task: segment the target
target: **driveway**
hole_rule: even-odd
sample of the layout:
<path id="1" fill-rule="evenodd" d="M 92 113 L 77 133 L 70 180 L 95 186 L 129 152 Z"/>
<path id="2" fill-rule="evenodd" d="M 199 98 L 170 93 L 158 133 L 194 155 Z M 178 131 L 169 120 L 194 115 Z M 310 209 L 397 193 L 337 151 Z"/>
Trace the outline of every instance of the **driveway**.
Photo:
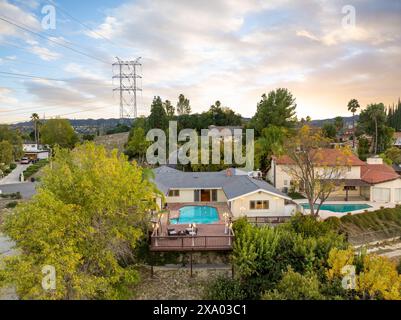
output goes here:
<path id="1" fill-rule="evenodd" d="M 25 165 L 17 164 L 17 168 L 12 171 L 9 175 L 4 178 L 0 180 L 0 185 L 13 184 L 21 183 L 20 180 L 20 174 L 27 169 L 30 165 Z"/>
<path id="2" fill-rule="evenodd" d="M 0 191 L 4 194 L 10 194 L 18 192 L 20 192 L 23 198 L 31 198 L 35 193 L 36 195 L 36 183 L 26 182 L 24 183 L 18 183 L 14 184 L 2 185 L 0 183 Z"/>

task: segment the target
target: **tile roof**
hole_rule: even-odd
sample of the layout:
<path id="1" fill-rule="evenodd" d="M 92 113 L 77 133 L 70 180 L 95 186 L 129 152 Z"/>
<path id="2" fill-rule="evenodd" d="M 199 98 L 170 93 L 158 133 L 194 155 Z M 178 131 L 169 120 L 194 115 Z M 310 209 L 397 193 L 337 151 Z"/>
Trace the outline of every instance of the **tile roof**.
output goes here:
<path id="1" fill-rule="evenodd" d="M 268 183 L 264 181 L 251 178 L 246 175 L 237 175 L 227 176 L 226 171 L 218 172 L 184 172 L 163 166 L 154 170 L 155 176 L 155 182 L 159 189 L 166 194 L 167 194 L 170 189 L 222 189 L 229 200 L 247 194 L 260 190 L 264 190 L 282 198 L 291 199 L 285 194 L 278 190 Z"/>
<path id="2" fill-rule="evenodd" d="M 341 164 L 347 166 L 363 166 L 367 164 L 359 159 L 356 155 L 352 154 L 344 154 L 341 150 L 337 149 L 318 149 L 311 157 L 315 159 L 315 164 L 325 166 L 335 166 Z M 289 156 L 285 155 L 280 157 L 275 157 L 276 163 L 279 165 L 290 165 L 295 163 Z"/>
<path id="3" fill-rule="evenodd" d="M 383 164 L 365 164 L 367 165 L 361 167 L 361 179 L 369 183 L 374 184 L 386 182 L 394 180 L 401 178 L 399 174 L 397 174 L 393 168 L 387 165 Z"/>

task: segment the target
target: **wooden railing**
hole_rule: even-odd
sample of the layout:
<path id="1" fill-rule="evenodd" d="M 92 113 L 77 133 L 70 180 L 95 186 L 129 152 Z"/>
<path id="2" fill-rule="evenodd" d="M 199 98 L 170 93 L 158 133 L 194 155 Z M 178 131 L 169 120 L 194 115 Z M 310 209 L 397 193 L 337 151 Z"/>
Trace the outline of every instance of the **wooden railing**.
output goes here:
<path id="1" fill-rule="evenodd" d="M 264 225 L 269 224 L 267 225 L 276 224 L 281 224 L 286 222 L 290 220 L 292 218 L 289 216 L 267 216 L 265 217 L 247 217 L 248 222 L 257 225 Z"/>
<path id="2" fill-rule="evenodd" d="M 199 235 L 193 236 L 181 236 L 177 235 L 171 236 L 156 236 L 152 235 L 151 240 L 151 251 L 185 251 L 200 250 L 204 251 L 209 250 L 231 250 L 233 243 L 234 239 L 234 235 L 230 234 L 228 235 L 209 235 L 203 236 Z"/>

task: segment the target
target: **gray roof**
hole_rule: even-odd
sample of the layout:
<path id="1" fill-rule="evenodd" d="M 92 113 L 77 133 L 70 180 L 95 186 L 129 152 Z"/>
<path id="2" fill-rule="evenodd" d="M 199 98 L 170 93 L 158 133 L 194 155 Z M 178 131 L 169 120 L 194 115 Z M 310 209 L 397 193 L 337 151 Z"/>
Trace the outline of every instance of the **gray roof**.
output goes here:
<path id="1" fill-rule="evenodd" d="M 287 195 L 278 190 L 268 183 L 266 181 L 254 179 L 245 175 L 239 175 L 227 176 L 226 171 L 220 172 L 184 172 L 164 166 L 154 170 L 155 176 L 155 182 L 159 190 L 167 194 L 170 189 L 222 189 L 226 195 L 227 199 L 231 200 L 237 197 L 257 191 L 262 190 L 283 198 L 290 199 Z"/>

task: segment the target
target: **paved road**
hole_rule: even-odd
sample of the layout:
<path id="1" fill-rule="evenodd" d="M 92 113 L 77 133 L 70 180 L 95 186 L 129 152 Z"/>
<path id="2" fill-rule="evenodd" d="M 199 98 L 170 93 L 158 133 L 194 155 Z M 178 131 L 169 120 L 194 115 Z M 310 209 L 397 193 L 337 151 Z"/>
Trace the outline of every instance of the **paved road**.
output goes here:
<path id="1" fill-rule="evenodd" d="M 36 192 L 36 188 L 35 190 L 36 185 L 35 183 L 27 182 L 25 183 L 21 183 L 4 185 L 0 185 L 0 191 L 4 194 L 9 194 L 13 193 L 20 192 L 23 198 L 31 198 Z"/>
<path id="2" fill-rule="evenodd" d="M 9 175 L 4 178 L 0 180 L 0 185 L 14 184 L 21 183 L 20 180 L 20 174 L 27 169 L 30 165 L 25 165 L 17 164 L 17 168 L 12 171 Z"/>

